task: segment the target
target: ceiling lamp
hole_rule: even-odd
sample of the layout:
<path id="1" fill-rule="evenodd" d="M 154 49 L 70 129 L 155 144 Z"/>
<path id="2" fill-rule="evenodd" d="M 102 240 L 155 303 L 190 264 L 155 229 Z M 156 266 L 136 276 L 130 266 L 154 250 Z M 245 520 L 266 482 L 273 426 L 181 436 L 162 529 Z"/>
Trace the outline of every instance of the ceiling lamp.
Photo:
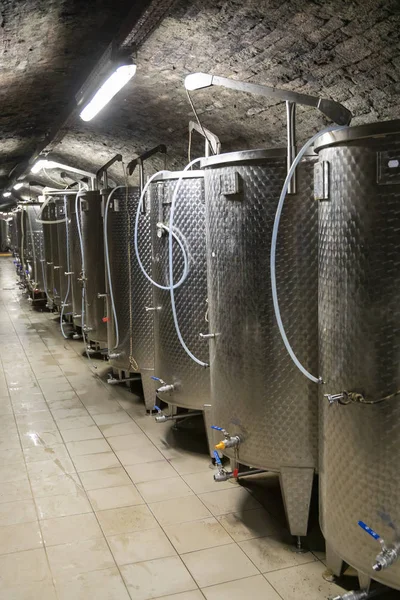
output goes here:
<path id="1" fill-rule="evenodd" d="M 11 196 L 11 192 L 9 191 L 7 191 L 3 193 L 3 197 L 7 198 Z"/>
<path id="2" fill-rule="evenodd" d="M 22 188 L 24 184 L 23 182 L 20 182 L 16 183 L 13 187 L 14 190 L 18 190 Z"/>
<path id="3" fill-rule="evenodd" d="M 101 86 L 79 115 L 85 121 L 89 121 L 93 119 L 110 101 L 130 80 L 136 74 L 136 64 L 129 63 L 118 67 Z"/>

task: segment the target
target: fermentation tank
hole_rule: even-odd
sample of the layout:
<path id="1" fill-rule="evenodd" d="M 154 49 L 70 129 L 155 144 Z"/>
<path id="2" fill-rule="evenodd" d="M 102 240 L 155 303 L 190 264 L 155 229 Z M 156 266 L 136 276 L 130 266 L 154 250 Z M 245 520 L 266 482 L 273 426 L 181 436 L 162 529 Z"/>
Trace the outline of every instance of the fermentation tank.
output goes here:
<path id="1" fill-rule="evenodd" d="M 107 238 L 111 280 L 110 293 L 113 297 L 117 317 L 119 344 L 116 335 L 116 326 L 111 304 L 108 311 L 108 343 L 110 363 L 113 369 L 128 377 L 130 373 L 141 372 L 145 403 L 148 410 L 153 409 L 155 397 L 155 386 L 151 378 L 154 374 L 154 356 L 153 311 L 147 309 L 152 307 L 153 301 L 151 284 L 142 273 L 136 259 L 133 241 L 136 213 L 141 191 L 136 187 L 118 189 L 112 193 L 108 211 Z M 139 249 L 147 270 L 151 269 L 150 211 L 146 205 L 146 211 L 140 217 L 138 237 Z"/>
<path id="2" fill-rule="evenodd" d="M 69 274 L 71 286 L 72 317 L 74 326 L 80 330 L 82 326 L 82 283 L 81 279 L 82 275 L 82 260 L 76 214 L 76 196 L 68 196 L 68 206 L 69 230 L 70 235 L 69 240 L 69 247 L 70 269 Z"/>
<path id="3" fill-rule="evenodd" d="M 400 589 L 400 501 L 400 246 L 400 120 L 350 128 L 321 137 L 316 144 L 320 162 L 316 168 L 316 195 L 319 200 L 319 332 L 320 374 L 325 382 L 321 392 L 320 419 L 320 483 L 321 525 L 327 543 L 329 567 L 338 574 L 344 561 L 356 568 L 367 583 L 372 578 L 395 588 Z M 366 533 L 365 528 L 372 528 L 390 549 L 379 556 L 381 549 L 379 541 Z"/>
<path id="4" fill-rule="evenodd" d="M 56 220 L 58 221 L 56 225 L 56 230 L 58 257 L 58 263 L 54 266 L 55 274 L 57 277 L 57 282 L 60 299 L 60 305 L 62 307 L 66 303 L 63 314 L 70 320 L 68 317 L 72 314 L 70 292 L 68 295 L 68 275 L 65 274 L 69 271 L 68 267 L 67 240 L 67 227 L 68 229 L 68 243 L 69 241 L 69 234 L 70 220 L 67 213 L 67 197 L 61 197 L 56 199 Z"/>
<path id="5" fill-rule="evenodd" d="M 54 299 L 54 303 L 58 310 L 61 310 L 61 277 L 60 260 L 58 239 L 59 231 L 59 224 L 57 222 L 62 216 L 60 218 L 60 210 L 62 210 L 63 202 L 63 198 L 59 196 L 53 196 L 50 202 L 52 219 L 52 220 L 56 222 L 49 224 L 50 230 L 52 258 L 53 282 Z"/>
<path id="6" fill-rule="evenodd" d="M 200 337 L 208 334 L 208 318 L 205 221 L 204 171 L 188 171 L 184 173 L 176 172 L 161 175 L 150 184 L 149 190 L 151 209 L 151 225 L 153 256 L 152 261 L 153 280 L 164 286 L 169 284 L 169 225 L 171 202 L 179 177 L 183 175 L 176 202 L 176 213 L 174 219 L 174 231 L 184 242 L 189 259 L 189 274 L 183 284 L 174 291 L 178 324 L 184 341 L 192 353 L 204 363 L 209 364 L 209 350 L 207 337 Z M 188 409 L 203 410 L 205 404 L 210 404 L 210 384 L 209 369 L 196 363 L 187 355 L 178 338 L 172 312 L 170 291 L 154 287 L 155 327 L 155 375 L 169 386 L 173 386 L 170 391 L 158 394 L 163 401 L 170 405 Z M 184 263 L 182 251 L 174 239 L 173 244 L 173 259 L 174 283 L 178 282 L 183 273 Z"/>
<path id="7" fill-rule="evenodd" d="M 210 341 L 210 369 L 214 425 L 223 428 L 232 436 L 239 436 L 240 442 L 236 448 L 223 450 L 235 463 L 279 473 L 290 530 L 294 536 L 306 535 L 313 478 L 317 465 L 317 385 L 306 379 L 292 362 L 283 344 L 274 315 L 270 278 L 270 250 L 273 225 L 279 198 L 287 170 L 287 149 L 270 149 L 229 153 L 204 159 L 205 179 L 209 319 Z M 317 206 L 313 196 L 313 166 L 316 158 L 309 156 L 297 167 L 297 193 L 287 197 L 281 221 L 277 250 L 277 281 L 282 317 L 289 338 L 303 364 L 313 371 L 317 371 Z"/>
<path id="8" fill-rule="evenodd" d="M 44 252 L 42 260 L 44 278 L 45 280 L 45 290 L 48 301 L 47 306 L 52 309 L 55 304 L 55 293 L 54 289 L 55 287 L 54 272 L 53 268 L 54 264 L 53 257 L 53 239 L 54 235 L 53 232 L 55 225 L 50 222 L 55 220 L 55 204 L 51 200 L 43 209 L 41 215 L 41 219 L 43 222 L 43 232 Z"/>
<path id="9" fill-rule="evenodd" d="M 43 294 L 45 289 L 42 266 L 41 260 L 43 256 L 43 226 L 40 222 L 40 202 L 32 202 L 25 205 L 27 231 L 26 234 L 26 259 L 27 275 L 30 289 L 34 299 Z"/>
<path id="10" fill-rule="evenodd" d="M 80 199 L 84 261 L 85 280 L 85 299 L 84 328 L 88 340 L 97 349 L 106 347 L 107 341 L 107 315 L 104 252 L 103 221 L 102 212 L 103 201 L 99 191 L 85 191 L 80 195 Z"/>

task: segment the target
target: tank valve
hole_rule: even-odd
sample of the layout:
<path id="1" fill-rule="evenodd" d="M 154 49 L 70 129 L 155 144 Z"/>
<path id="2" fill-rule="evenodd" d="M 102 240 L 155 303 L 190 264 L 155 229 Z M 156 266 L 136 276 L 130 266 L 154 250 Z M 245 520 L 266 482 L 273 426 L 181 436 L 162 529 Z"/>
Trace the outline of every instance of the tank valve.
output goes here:
<path id="1" fill-rule="evenodd" d="M 97 293 L 97 297 L 98 299 L 107 298 L 108 296 L 108 294 L 106 293 Z"/>
<path id="2" fill-rule="evenodd" d="M 222 432 L 224 436 L 224 440 L 218 443 L 215 447 L 216 450 L 224 450 L 230 448 L 237 448 L 241 441 L 240 437 L 237 435 L 232 436 L 224 429 L 220 427 L 216 426 L 211 426 L 212 429 Z"/>
<path id="3" fill-rule="evenodd" d="M 93 328 L 86 325 L 85 324 L 82 328 L 85 333 L 93 331 Z"/>
<path id="4" fill-rule="evenodd" d="M 217 450 L 214 451 L 215 462 L 218 468 L 218 472 L 214 474 L 214 480 L 217 482 L 224 482 L 229 480 L 230 479 L 235 477 L 234 473 L 230 471 L 226 471 L 223 467 L 222 463 Z"/>
<path id="5" fill-rule="evenodd" d="M 115 360 L 121 357 L 122 353 L 116 353 L 112 352 L 108 354 L 109 359 L 111 360 Z"/>
<path id="6" fill-rule="evenodd" d="M 155 377 L 150 377 L 155 381 L 157 381 L 162 384 L 157 390 L 156 388 L 156 393 L 166 393 L 173 392 L 175 386 L 172 384 L 167 384 L 166 382 L 159 378 Z"/>
<path id="7" fill-rule="evenodd" d="M 358 590 L 360 591 L 351 591 L 339 596 L 331 597 L 331 599 L 329 600 L 365 600 L 369 597 L 369 593 L 367 591 L 363 590 Z"/>
<path id="8" fill-rule="evenodd" d="M 400 542 L 394 542 L 393 544 L 387 545 L 380 535 L 373 530 L 367 525 L 363 522 L 359 520 L 358 525 L 365 531 L 374 539 L 379 542 L 381 546 L 381 550 L 375 558 L 375 562 L 372 567 L 375 572 L 379 572 L 388 568 L 394 564 L 398 559 L 400 555 Z"/>
<path id="9" fill-rule="evenodd" d="M 345 401 L 347 400 L 347 396 L 346 392 L 341 392 L 343 393 L 331 394 L 324 394 L 324 396 L 328 401 L 330 405 L 341 403 L 341 401 Z"/>

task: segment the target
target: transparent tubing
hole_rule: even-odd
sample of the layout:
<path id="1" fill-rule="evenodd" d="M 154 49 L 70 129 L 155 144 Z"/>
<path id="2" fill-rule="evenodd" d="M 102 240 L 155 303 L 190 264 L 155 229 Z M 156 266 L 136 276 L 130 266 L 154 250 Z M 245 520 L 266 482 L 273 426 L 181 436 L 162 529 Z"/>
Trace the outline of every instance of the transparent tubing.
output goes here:
<path id="1" fill-rule="evenodd" d="M 170 290 L 170 285 L 164 286 L 156 282 L 149 276 L 144 267 L 140 257 L 138 246 L 138 227 L 140 215 L 142 209 L 144 197 L 150 184 L 157 176 L 170 173 L 170 171 L 163 170 L 158 172 L 151 176 L 144 187 L 139 200 L 138 205 L 135 222 L 134 241 L 135 252 L 139 266 L 145 276 L 151 284 L 158 288 L 166 291 Z M 184 263 L 184 267 L 182 275 L 179 281 L 175 284 L 173 284 L 173 288 L 176 289 L 186 280 L 189 272 L 189 263 L 187 254 L 181 241 L 177 235 L 173 232 L 171 227 L 170 233 L 176 240 L 182 252 Z"/>
<path id="2" fill-rule="evenodd" d="M 178 193 L 183 177 L 183 173 L 190 169 L 195 163 L 199 162 L 203 158 L 198 158 L 188 163 L 178 180 L 172 197 L 170 213 L 169 228 L 170 228 L 169 235 L 169 273 L 171 306 L 176 332 L 181 345 L 189 357 L 200 366 L 205 367 L 209 367 L 208 363 L 206 363 L 197 358 L 190 350 L 183 339 L 179 326 L 176 309 L 174 290 L 175 286 L 173 284 L 173 224 L 175 209 Z"/>
<path id="3" fill-rule="evenodd" d="M 316 134 L 308 140 L 297 155 L 292 164 L 285 180 L 280 197 L 276 213 L 272 235 L 270 259 L 270 271 L 272 294 L 273 303 L 275 315 L 281 336 L 287 351 L 297 368 L 311 381 L 318 384 L 323 384 L 322 378 L 313 376 L 299 361 L 288 340 L 282 321 L 278 299 L 276 277 L 276 250 L 278 233 L 281 215 L 289 184 L 297 166 L 307 150 L 323 134 L 343 129 L 347 127 L 329 126 Z"/>
<path id="4" fill-rule="evenodd" d="M 64 195 L 64 212 L 66 216 L 65 218 L 66 228 L 66 239 L 67 261 L 67 272 L 71 272 L 70 271 L 69 238 L 69 233 L 67 211 L 67 199 Z M 65 339 L 68 339 L 68 336 L 65 334 L 63 326 L 63 319 L 65 306 L 67 302 L 70 292 L 70 275 L 67 275 L 68 279 L 67 290 L 66 295 L 63 302 L 60 317 L 60 326 L 62 334 Z"/>
<path id="5" fill-rule="evenodd" d="M 119 328 L 117 314 L 115 305 L 113 289 L 110 266 L 110 262 L 108 240 L 108 215 L 109 205 L 112 197 L 115 192 L 119 189 L 125 189 L 127 186 L 117 186 L 112 190 L 107 199 L 104 214 L 104 241 L 105 249 L 106 269 L 109 289 L 113 316 L 114 320 L 115 338 L 115 343 L 112 349 L 115 350 L 119 345 Z M 130 243 L 130 240 L 127 241 Z"/>

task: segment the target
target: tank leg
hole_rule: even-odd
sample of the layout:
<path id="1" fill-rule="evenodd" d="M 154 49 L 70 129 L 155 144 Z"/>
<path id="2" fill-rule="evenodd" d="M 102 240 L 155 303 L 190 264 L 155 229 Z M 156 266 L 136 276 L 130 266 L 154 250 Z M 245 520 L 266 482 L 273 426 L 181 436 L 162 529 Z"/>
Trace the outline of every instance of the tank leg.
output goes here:
<path id="1" fill-rule="evenodd" d="M 286 514 L 291 535 L 298 537 L 307 535 L 309 513 L 313 483 L 314 475 L 314 469 L 309 468 L 283 467 L 280 472 L 280 483 Z"/>
<path id="2" fill-rule="evenodd" d="M 144 396 L 144 401 L 146 410 L 151 412 L 156 402 L 156 398 L 155 383 L 151 378 L 153 374 L 152 370 L 147 371 L 143 371 L 141 372 L 143 392 Z"/>
<path id="3" fill-rule="evenodd" d="M 214 463 L 215 458 L 214 456 L 215 446 L 219 440 L 217 439 L 216 432 L 210 427 L 213 425 L 212 406 L 208 404 L 205 404 L 203 413 L 208 445 L 210 456 Z"/>
<path id="4" fill-rule="evenodd" d="M 333 550 L 330 544 L 326 543 L 326 557 L 328 570 L 326 573 L 327 577 L 324 573 L 324 578 L 328 580 L 328 581 L 332 581 L 334 576 L 340 577 L 342 573 L 343 569 L 343 561 L 341 557 Z M 328 572 L 330 575 L 330 580 L 328 577 Z"/>
<path id="5" fill-rule="evenodd" d="M 369 592 L 371 584 L 371 577 L 359 571 L 357 573 L 361 590 Z"/>

